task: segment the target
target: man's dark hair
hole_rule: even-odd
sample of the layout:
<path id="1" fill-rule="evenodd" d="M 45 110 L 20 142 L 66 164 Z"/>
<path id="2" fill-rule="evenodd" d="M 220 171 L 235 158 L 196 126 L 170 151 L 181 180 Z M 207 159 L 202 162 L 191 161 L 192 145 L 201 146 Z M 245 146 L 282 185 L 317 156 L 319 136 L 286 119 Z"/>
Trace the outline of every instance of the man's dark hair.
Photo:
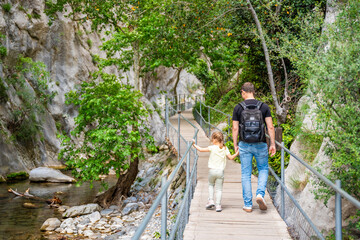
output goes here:
<path id="1" fill-rule="evenodd" d="M 247 83 L 244 83 L 241 89 L 242 90 L 248 93 L 252 93 L 255 94 L 255 88 L 253 84 L 249 82 L 245 82 Z"/>

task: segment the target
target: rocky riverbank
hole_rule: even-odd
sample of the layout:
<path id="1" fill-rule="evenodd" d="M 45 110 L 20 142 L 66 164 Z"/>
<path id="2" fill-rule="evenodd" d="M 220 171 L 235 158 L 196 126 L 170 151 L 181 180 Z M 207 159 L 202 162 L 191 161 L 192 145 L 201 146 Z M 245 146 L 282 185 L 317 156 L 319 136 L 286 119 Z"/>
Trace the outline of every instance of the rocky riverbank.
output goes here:
<path id="1" fill-rule="evenodd" d="M 44 233 L 44 237 L 49 240 L 62 239 L 105 239 L 109 240 L 118 239 L 131 239 L 138 226 L 144 218 L 153 201 L 161 189 L 161 177 L 170 174 L 177 163 L 177 159 L 168 148 L 166 145 L 163 145 L 160 152 L 152 156 L 148 156 L 146 160 L 141 163 L 139 169 L 139 173 L 136 180 L 132 186 L 131 196 L 125 199 L 121 202 L 106 209 L 101 208 L 98 204 L 91 203 L 78 206 L 61 206 L 56 210 L 62 213 L 62 219 L 56 218 L 50 218 L 46 220 L 41 228 Z M 183 192 L 185 181 L 185 173 L 181 170 L 178 176 L 170 188 L 168 194 L 169 198 L 168 223 L 170 227 L 176 214 Z M 141 239 L 156 239 L 160 237 L 161 217 L 160 206 L 156 211 L 153 218 L 148 225 Z"/>

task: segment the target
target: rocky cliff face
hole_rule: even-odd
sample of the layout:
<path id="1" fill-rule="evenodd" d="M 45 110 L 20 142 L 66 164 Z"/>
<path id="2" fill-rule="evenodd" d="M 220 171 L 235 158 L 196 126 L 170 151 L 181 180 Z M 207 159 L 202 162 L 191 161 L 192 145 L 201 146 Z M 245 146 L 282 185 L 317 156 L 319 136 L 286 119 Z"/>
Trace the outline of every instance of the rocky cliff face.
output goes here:
<path id="1" fill-rule="evenodd" d="M 48 25 L 48 19 L 44 12 L 45 0 L 10 0 L 10 9 L 0 8 L 0 33 L 5 37 L 0 40 L 0 44 L 7 49 L 7 55 L 0 60 L 0 81 L 5 87 L 5 93 L 8 97 L 7 101 L 0 104 L 0 178 L 11 172 L 28 171 L 36 167 L 62 165 L 57 156 L 60 146 L 60 142 L 57 136 L 59 129 L 69 131 L 73 128 L 76 111 L 65 104 L 65 93 L 76 88 L 80 83 L 89 79 L 91 72 L 97 70 L 92 56 L 96 54 L 104 57 L 104 53 L 99 50 L 101 36 L 91 31 L 89 23 L 81 25 L 68 19 L 61 15 L 52 25 Z M 47 70 L 51 76 L 48 90 L 57 93 L 52 101 L 46 105 L 46 110 L 37 116 L 41 130 L 30 148 L 18 143 L 12 139 L 12 135 L 7 126 L 12 119 L 14 111 L 24 102 L 16 95 L 16 90 L 7 80 L 12 76 L 11 67 L 15 65 L 20 55 L 45 63 Z M 161 105 L 163 101 L 160 95 L 163 91 L 168 92 L 174 87 L 175 70 L 161 68 L 156 80 L 144 78 L 142 86 L 143 92 L 147 99 L 143 100 L 151 106 L 154 101 Z M 158 143 L 163 142 L 165 133 L 163 121 L 155 110 L 150 120 L 151 131 Z M 188 86 L 199 86 L 198 79 L 184 71 L 177 89 L 178 93 L 189 93 Z M 122 74 L 114 69 L 109 70 L 123 76 L 126 81 L 132 83 L 133 70 Z"/>
<path id="2" fill-rule="evenodd" d="M 313 174 L 304 166 L 294 158 L 290 157 L 289 164 L 285 172 L 285 182 L 287 187 L 303 209 L 315 225 L 321 232 L 326 234 L 335 227 L 335 196 L 331 197 L 325 206 L 324 200 L 316 200 L 314 193 L 316 191 L 319 181 L 317 177 Z M 310 143 L 298 136 L 291 146 L 290 150 L 302 159 L 306 161 L 316 169 L 321 169 L 321 174 L 328 174 L 331 166 L 331 160 L 325 152 L 329 140 L 324 138 L 317 149 L 307 147 Z M 308 90 L 307 94 L 300 99 L 297 108 L 297 116 L 302 119 L 302 127 L 303 131 L 313 134 L 321 134 L 321 129 L 316 120 L 316 108 L 315 99 L 312 92 Z M 296 230 L 299 239 L 308 239 L 315 234 L 285 192 L 285 221 L 289 224 Z M 323 32 L 327 25 L 334 22 L 339 11 L 339 9 L 333 1 L 329 0 L 327 6 L 327 10 L 325 18 Z M 343 219 L 347 219 L 355 210 L 352 204 L 343 199 L 342 208 L 342 215 Z M 275 201 L 275 205 L 279 206 L 281 201 L 280 196 L 280 188 L 278 186 Z M 313 151 L 314 159 L 310 160 L 306 152 Z"/>

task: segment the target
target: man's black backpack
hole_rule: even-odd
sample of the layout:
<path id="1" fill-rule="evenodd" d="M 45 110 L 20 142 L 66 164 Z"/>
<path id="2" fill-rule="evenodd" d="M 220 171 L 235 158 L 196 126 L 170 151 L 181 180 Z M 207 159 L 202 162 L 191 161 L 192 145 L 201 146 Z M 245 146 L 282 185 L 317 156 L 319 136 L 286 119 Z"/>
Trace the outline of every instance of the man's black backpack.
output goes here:
<path id="1" fill-rule="evenodd" d="M 242 106 L 243 110 L 240 117 L 240 140 L 245 142 L 252 143 L 261 142 L 265 141 L 265 125 L 262 113 L 260 110 L 262 104 L 263 103 L 259 101 L 255 104 L 246 104 L 245 102 L 241 102 L 240 105 Z"/>

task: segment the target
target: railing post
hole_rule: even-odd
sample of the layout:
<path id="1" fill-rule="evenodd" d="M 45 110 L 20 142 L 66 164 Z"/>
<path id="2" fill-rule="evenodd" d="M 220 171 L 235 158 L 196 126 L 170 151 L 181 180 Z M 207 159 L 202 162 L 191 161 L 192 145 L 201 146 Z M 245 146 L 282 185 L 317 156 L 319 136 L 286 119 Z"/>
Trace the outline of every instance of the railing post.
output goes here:
<path id="1" fill-rule="evenodd" d="M 166 192 L 163 197 L 161 201 L 161 240 L 166 240 L 167 234 L 167 201 L 168 195 L 167 197 L 167 192 Z M 166 175 L 162 176 L 162 189 L 165 185 L 166 181 Z"/>
<path id="2" fill-rule="evenodd" d="M 285 153 L 284 148 L 284 142 L 281 142 L 281 181 L 284 185 L 285 183 L 285 179 L 284 162 Z M 285 202 L 284 189 L 285 188 L 281 187 L 281 216 L 284 220 L 285 216 Z"/>
<path id="3" fill-rule="evenodd" d="M 230 123 L 230 119 L 228 116 L 228 141 L 231 141 L 230 136 L 230 125 L 231 127 Z"/>
<path id="4" fill-rule="evenodd" d="M 341 240 L 342 238 L 342 212 L 341 195 L 337 192 L 336 191 L 335 200 L 335 236 L 336 240 Z M 337 187 L 341 188 L 341 180 L 336 180 L 335 182 Z"/>
<path id="5" fill-rule="evenodd" d="M 188 151 L 187 155 L 186 164 L 186 189 L 189 188 L 191 188 L 190 171 L 190 155 L 191 151 Z M 188 191 L 190 191 L 187 199 L 185 200 L 187 201 L 186 206 L 186 223 L 188 223 L 189 215 L 189 208 L 191 197 L 191 189 Z M 187 142 L 187 148 L 189 148 L 191 144 L 190 142 L 191 141 Z"/>
<path id="6" fill-rule="evenodd" d="M 186 162 L 186 188 L 188 187 L 190 176 L 190 150 L 187 155 Z M 187 142 L 187 148 L 189 148 L 191 144 L 190 142 L 191 141 Z"/>
<path id="7" fill-rule="evenodd" d="M 200 98 L 200 117 L 201 115 L 200 120 L 200 125 L 202 129 L 202 102 Z"/>
<path id="8" fill-rule="evenodd" d="M 169 108 L 168 104 L 169 106 L 169 101 L 167 96 L 165 96 L 166 107 L 165 108 L 165 117 L 166 133 L 166 137 L 169 138 Z"/>
<path id="9" fill-rule="evenodd" d="M 178 150 L 177 148 L 178 152 L 178 160 L 182 159 L 180 157 L 180 115 L 181 111 L 178 111 Z"/>
<path id="10" fill-rule="evenodd" d="M 210 134 L 211 130 L 210 123 L 211 119 L 209 118 L 211 118 L 210 113 L 210 106 L 208 106 L 208 120 L 209 128 L 208 126 L 209 130 L 208 128 L 209 132 L 208 136 L 210 139 L 210 136 L 211 132 Z"/>

